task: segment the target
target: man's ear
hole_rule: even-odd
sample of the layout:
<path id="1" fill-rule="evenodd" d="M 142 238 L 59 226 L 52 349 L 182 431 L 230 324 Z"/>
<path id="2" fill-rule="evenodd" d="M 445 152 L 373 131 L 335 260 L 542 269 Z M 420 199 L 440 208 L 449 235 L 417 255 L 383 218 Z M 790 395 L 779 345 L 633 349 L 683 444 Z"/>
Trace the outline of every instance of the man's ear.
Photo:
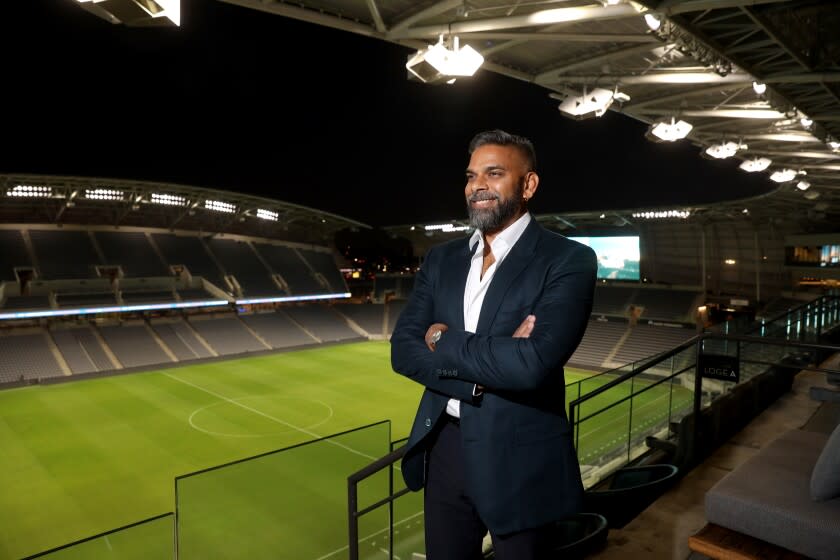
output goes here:
<path id="1" fill-rule="evenodd" d="M 539 177 L 536 172 L 531 171 L 526 173 L 524 178 L 523 199 L 528 200 L 533 197 L 538 187 L 539 183 Z"/>

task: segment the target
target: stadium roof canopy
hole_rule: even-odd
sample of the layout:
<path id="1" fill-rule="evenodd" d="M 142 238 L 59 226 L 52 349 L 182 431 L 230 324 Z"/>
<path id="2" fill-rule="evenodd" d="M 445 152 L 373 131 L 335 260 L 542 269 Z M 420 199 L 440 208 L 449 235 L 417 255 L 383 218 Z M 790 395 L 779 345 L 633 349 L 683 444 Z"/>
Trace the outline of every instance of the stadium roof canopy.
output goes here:
<path id="1" fill-rule="evenodd" d="M 452 48 L 456 34 L 460 45 L 470 45 L 484 57 L 483 69 L 535 84 L 570 111 L 570 118 L 595 118 L 600 103 L 612 101 L 609 108 L 650 125 L 683 121 L 693 125 L 686 138 L 699 147 L 698 156 L 716 144 L 718 152 L 737 149 L 733 156 L 747 162 L 762 157 L 772 162 L 762 173 L 783 172 L 778 188 L 750 209 L 754 218 L 796 219 L 825 228 L 840 222 L 840 32 L 840 13 L 836 0 L 427 0 L 297 0 L 293 3 L 271 0 L 220 0 L 231 4 L 335 28 L 408 47 L 406 60 L 441 40 Z M 721 212 L 723 217 L 743 208 L 743 203 L 705 206 L 704 215 Z M 427 74 L 418 79 L 439 83 L 448 77 Z M 405 67 L 381 69 L 411 75 Z M 587 216 L 600 220 L 600 211 Z"/>
<path id="2" fill-rule="evenodd" d="M 109 178 L 9 174 L 0 176 L 0 223 L 83 224 L 148 227 L 205 231 L 209 234 L 221 232 L 318 244 L 330 243 L 335 232 L 345 229 L 370 229 L 368 225 L 327 212 L 277 200 L 239 193 L 177 184 Z"/>

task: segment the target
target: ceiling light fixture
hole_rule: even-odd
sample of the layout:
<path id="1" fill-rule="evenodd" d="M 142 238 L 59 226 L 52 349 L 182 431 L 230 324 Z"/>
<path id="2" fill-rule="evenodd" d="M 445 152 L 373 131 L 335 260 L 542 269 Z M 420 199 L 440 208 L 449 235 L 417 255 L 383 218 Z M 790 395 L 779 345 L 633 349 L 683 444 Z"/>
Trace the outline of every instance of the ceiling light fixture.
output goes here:
<path id="1" fill-rule="evenodd" d="M 770 179 L 775 182 L 782 183 L 790 181 L 796 178 L 797 174 L 795 170 L 789 168 L 785 168 L 777 171 L 771 174 Z"/>
<path id="2" fill-rule="evenodd" d="M 653 31 L 657 31 L 660 27 L 662 22 L 661 18 L 657 14 L 649 12 L 644 15 L 644 19 L 648 27 Z"/>
<path id="3" fill-rule="evenodd" d="M 809 182 L 804 180 L 800 180 L 796 185 L 797 188 L 802 191 L 806 191 L 810 186 Z"/>
<path id="4" fill-rule="evenodd" d="M 602 116 L 609 108 L 618 94 L 617 89 L 615 92 L 601 88 L 595 88 L 588 92 L 585 87 L 581 96 L 567 96 L 558 107 L 561 113 L 569 117 L 579 120 Z"/>
<path id="5" fill-rule="evenodd" d="M 763 95 L 766 91 L 767 87 L 766 84 L 754 81 L 753 83 L 753 87 L 754 91 L 757 95 Z"/>
<path id="6" fill-rule="evenodd" d="M 444 39 L 444 35 L 440 35 L 438 43 L 416 53 L 410 56 L 406 64 L 406 68 L 411 74 L 424 83 L 443 81 L 451 82 L 451 77 L 466 76 L 472 76 L 484 62 L 484 57 L 469 45 L 460 46 L 458 36 L 454 36 Z"/>
<path id="7" fill-rule="evenodd" d="M 742 162 L 739 166 L 739 168 L 747 172 L 760 172 L 765 170 L 771 165 L 772 161 L 771 159 L 763 157 L 758 157 L 746 160 Z"/>
<path id="8" fill-rule="evenodd" d="M 705 149 L 704 153 L 709 156 L 716 159 L 726 159 L 735 155 L 740 150 L 744 150 L 749 147 L 745 144 L 730 141 L 728 142 L 722 142 L 719 144 L 714 144 Z"/>
<path id="9" fill-rule="evenodd" d="M 683 120 L 677 120 L 675 116 L 670 118 L 657 121 L 652 123 L 648 131 L 648 138 L 657 141 L 665 141 L 672 142 L 686 137 L 694 126 Z"/>

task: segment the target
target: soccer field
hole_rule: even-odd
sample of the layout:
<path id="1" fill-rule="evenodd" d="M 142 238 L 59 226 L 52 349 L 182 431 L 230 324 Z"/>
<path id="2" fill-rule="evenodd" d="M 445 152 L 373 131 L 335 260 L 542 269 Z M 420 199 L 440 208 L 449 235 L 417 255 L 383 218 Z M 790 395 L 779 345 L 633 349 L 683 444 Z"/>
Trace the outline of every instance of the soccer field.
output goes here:
<path id="1" fill-rule="evenodd" d="M 283 448 L 292 449 L 205 473 L 178 479 L 179 537 L 181 558 L 238 557 L 219 552 L 224 545 L 239 553 L 255 547 L 249 558 L 260 557 L 259 550 L 276 550 L 276 557 L 321 560 L 346 557 L 346 476 L 388 452 L 388 443 L 407 437 L 422 387 L 391 371 L 388 342 L 380 341 L 325 347 L 125 375 L 0 391 L 0 559 L 16 559 L 174 510 L 176 502 L 176 477 Z M 626 434 L 627 428 L 618 416 L 605 415 L 601 429 L 591 422 L 581 431 L 581 451 L 592 455 Z M 374 551 L 386 517 L 374 513 L 363 520 L 360 534 Z M 398 504 L 395 519 L 403 526 L 419 524 L 416 494 Z M 384 497 L 388 479 L 376 477 L 360 489 L 363 505 Z M 663 393 L 651 391 L 650 416 L 662 415 Z M 162 521 L 163 550 L 171 549 L 171 527 L 171 518 Z M 589 373 L 568 371 L 567 383 L 586 377 Z M 116 535 L 103 545 L 109 551 L 119 540 Z M 308 442 L 336 434 L 342 434 L 314 444 Z M 259 536 L 269 532 L 271 536 L 262 543 Z M 57 558 L 83 558 L 66 554 Z"/>

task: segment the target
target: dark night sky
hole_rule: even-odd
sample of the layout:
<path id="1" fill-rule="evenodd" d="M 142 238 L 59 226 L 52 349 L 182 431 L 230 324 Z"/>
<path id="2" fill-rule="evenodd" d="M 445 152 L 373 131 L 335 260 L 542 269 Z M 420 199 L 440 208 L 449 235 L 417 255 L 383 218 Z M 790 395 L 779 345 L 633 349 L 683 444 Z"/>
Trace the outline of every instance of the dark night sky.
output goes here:
<path id="1" fill-rule="evenodd" d="M 476 131 L 498 127 L 530 137 L 536 145 L 542 182 L 531 209 L 537 213 L 625 208 L 710 201 L 747 196 L 769 189 L 768 181 L 737 171 L 737 162 L 712 162 L 699 157 L 699 149 L 685 142 L 667 145 L 646 141 L 642 123 L 612 112 L 600 119 L 575 122 L 562 116 L 544 88 L 483 71 L 452 86 L 430 86 L 406 80 L 404 65 L 410 50 L 388 43 L 209 0 L 183 1 L 182 28 L 131 28 L 113 26 L 79 8 L 73 0 L 25 0 L 5 9 L 0 45 L 3 82 L 0 128 L 7 141 L 0 154 L 0 172 L 71 174 L 165 181 L 258 194 L 332 212 L 376 226 L 463 217 L 463 171 L 467 163 L 466 144 Z"/>

